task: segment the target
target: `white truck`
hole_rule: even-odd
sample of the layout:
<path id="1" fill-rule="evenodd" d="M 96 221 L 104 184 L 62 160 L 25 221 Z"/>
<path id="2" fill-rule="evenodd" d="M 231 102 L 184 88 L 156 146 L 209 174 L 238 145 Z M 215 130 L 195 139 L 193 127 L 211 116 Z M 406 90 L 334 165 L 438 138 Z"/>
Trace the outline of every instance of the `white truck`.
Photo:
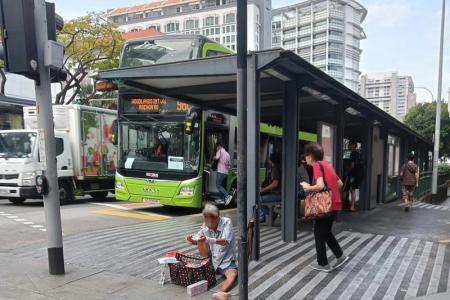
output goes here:
<path id="1" fill-rule="evenodd" d="M 61 203 L 69 202 L 76 196 L 81 196 L 88 194 L 95 198 L 105 198 L 109 192 L 114 192 L 114 183 L 117 155 L 117 149 L 111 142 L 113 121 L 117 118 L 117 111 L 73 104 L 53 106 L 58 176 Z M 16 204 L 21 203 L 30 198 L 41 198 L 36 189 L 36 176 L 42 173 L 45 164 L 40 160 L 39 151 L 43 143 L 39 143 L 39 132 L 37 124 L 37 107 L 24 107 L 24 130 L 8 130 L 0 131 L 0 199 L 7 199 Z"/>

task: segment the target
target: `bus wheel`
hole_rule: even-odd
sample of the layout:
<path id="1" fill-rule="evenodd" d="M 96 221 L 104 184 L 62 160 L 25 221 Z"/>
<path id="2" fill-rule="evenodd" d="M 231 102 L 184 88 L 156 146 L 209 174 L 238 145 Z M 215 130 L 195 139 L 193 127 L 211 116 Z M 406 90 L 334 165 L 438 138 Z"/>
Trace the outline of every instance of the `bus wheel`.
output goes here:
<path id="1" fill-rule="evenodd" d="M 24 198 L 12 198 L 8 199 L 11 203 L 16 204 L 20 204 L 24 203 L 26 199 Z"/>
<path id="2" fill-rule="evenodd" d="M 68 183 L 64 181 L 60 181 L 59 184 L 59 191 L 60 203 L 61 205 L 66 204 L 74 200 L 74 197 L 73 192 L 71 187 Z"/>

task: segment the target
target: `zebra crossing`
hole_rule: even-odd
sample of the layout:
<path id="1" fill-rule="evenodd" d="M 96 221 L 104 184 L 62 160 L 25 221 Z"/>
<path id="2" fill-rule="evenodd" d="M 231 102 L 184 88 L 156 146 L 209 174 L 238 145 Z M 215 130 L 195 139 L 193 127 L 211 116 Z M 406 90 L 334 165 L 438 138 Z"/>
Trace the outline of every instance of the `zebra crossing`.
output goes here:
<path id="1" fill-rule="evenodd" d="M 450 291 L 450 246 L 434 242 L 394 236 L 350 231 L 341 231 L 336 236 L 346 254 L 352 258 L 339 270 L 326 273 L 315 271 L 308 266 L 315 258 L 315 247 L 314 238 L 311 232 L 299 232 L 297 243 L 285 243 L 281 241 L 279 228 L 261 227 L 261 259 L 257 262 L 251 262 L 249 266 L 249 299 L 404 299 Z M 156 280 L 160 270 L 156 260 L 170 250 L 195 251 L 195 247 L 186 243 L 183 238 L 188 234 L 196 232 L 200 226 L 187 219 L 182 219 L 143 223 L 82 233 L 65 237 L 64 246 L 66 263 L 74 265 Z M 43 245 L 13 250 L 16 255 L 41 259 L 46 258 L 46 247 Z M 328 258 L 333 264 L 333 256 Z"/>
<path id="2" fill-rule="evenodd" d="M 450 207 L 441 205 L 438 205 L 421 202 L 414 202 L 412 206 L 414 208 L 419 208 L 435 210 L 448 211 L 450 211 Z M 397 205 L 403 207 L 405 206 L 404 202 Z"/>

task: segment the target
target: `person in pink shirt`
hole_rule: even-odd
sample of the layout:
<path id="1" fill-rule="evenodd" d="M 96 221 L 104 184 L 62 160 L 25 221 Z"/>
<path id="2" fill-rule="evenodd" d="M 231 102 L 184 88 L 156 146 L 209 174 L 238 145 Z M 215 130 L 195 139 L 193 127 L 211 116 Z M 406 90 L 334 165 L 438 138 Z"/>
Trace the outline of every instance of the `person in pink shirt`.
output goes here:
<path id="1" fill-rule="evenodd" d="M 229 195 L 224 186 L 230 169 L 230 154 L 226 151 L 222 142 L 216 142 L 216 152 L 214 160 L 218 161 L 217 167 L 216 182 L 216 187 L 221 197 L 221 201 L 217 204 L 224 204 L 225 206 L 229 205 L 232 199 L 232 195 Z"/>

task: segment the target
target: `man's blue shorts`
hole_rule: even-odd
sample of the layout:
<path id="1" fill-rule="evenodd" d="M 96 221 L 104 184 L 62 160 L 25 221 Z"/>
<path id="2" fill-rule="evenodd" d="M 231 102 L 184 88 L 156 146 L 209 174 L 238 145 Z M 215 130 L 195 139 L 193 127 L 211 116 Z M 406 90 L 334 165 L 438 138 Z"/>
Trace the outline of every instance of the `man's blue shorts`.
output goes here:
<path id="1" fill-rule="evenodd" d="M 220 275 L 225 275 L 225 274 L 228 270 L 235 269 L 236 269 L 237 271 L 238 267 L 235 260 L 233 260 L 228 267 L 223 268 L 223 269 L 219 267 L 217 269 L 217 273 L 222 274 Z"/>

